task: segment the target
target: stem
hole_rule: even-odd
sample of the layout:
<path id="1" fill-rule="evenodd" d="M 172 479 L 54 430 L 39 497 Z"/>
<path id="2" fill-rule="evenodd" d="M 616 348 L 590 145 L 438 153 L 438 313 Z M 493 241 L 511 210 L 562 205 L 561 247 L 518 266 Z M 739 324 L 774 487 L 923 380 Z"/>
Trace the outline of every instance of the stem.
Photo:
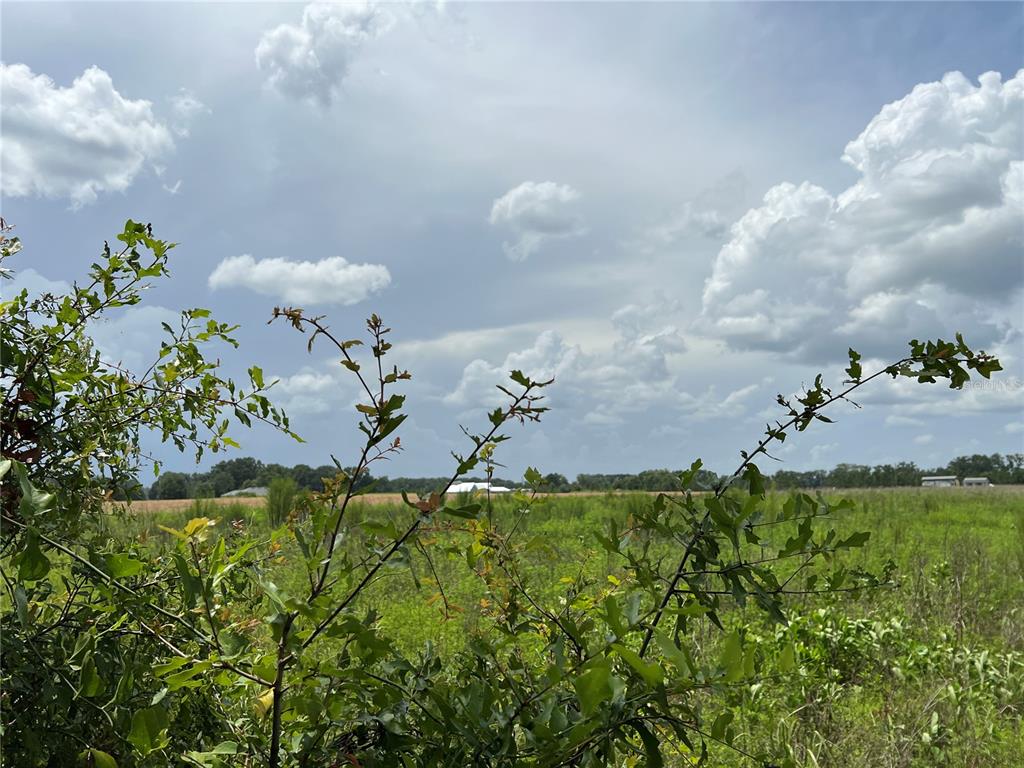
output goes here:
<path id="1" fill-rule="evenodd" d="M 287 640 L 296 614 L 290 614 L 286 618 L 281 631 L 281 637 L 278 645 L 276 670 L 273 685 L 273 698 L 270 753 L 268 764 L 269 768 L 279 768 L 284 692 L 284 677 L 291 657 L 287 650 Z"/>
<path id="2" fill-rule="evenodd" d="M 218 652 L 222 654 L 222 650 L 219 639 L 217 627 L 214 619 L 212 607 L 206 585 L 203 575 L 197 549 L 194 541 L 189 541 L 194 563 L 199 577 L 207 620 L 210 626 L 215 648 Z"/>
<path id="3" fill-rule="evenodd" d="M 359 583 L 337 607 L 320 623 L 303 643 L 302 648 L 306 648 L 324 631 L 330 626 L 337 617 L 362 591 L 374 576 L 417 530 L 425 518 L 421 513 L 416 519 L 392 545 L 385 554 L 380 557 Z M 523 402 L 527 402 L 528 398 L 534 387 L 531 385 L 525 389 L 508 409 L 499 423 L 494 425 L 484 438 L 477 443 L 469 458 L 473 458 L 493 437 L 504 423 L 515 415 Z M 446 483 L 439 495 L 444 495 L 459 476 L 458 470 Z"/>
<path id="4" fill-rule="evenodd" d="M 913 361 L 914 358 L 905 358 L 855 382 L 849 387 L 838 394 L 833 395 L 815 406 L 805 408 L 802 412 L 795 414 L 784 424 L 777 429 L 770 429 L 768 435 L 759 441 L 754 451 L 747 455 L 734 472 L 715 491 L 714 498 L 720 498 L 730 486 L 752 462 L 757 455 L 766 452 L 766 446 L 778 439 L 778 435 L 803 420 L 807 419 L 838 400 L 842 400 L 863 385 L 905 363 Z M 652 621 L 646 632 L 639 653 L 642 658 L 647 652 L 657 627 L 685 572 L 686 565 L 698 542 L 704 535 L 704 528 L 710 518 L 710 509 L 704 515 L 694 534 L 689 541 L 677 566 L 673 577 L 659 604 Z"/>

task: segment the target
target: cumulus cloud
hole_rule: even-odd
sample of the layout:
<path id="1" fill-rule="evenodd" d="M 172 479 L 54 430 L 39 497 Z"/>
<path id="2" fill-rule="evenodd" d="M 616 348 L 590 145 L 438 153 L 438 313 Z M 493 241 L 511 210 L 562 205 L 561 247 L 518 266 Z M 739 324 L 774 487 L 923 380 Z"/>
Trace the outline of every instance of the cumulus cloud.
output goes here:
<path id="1" fill-rule="evenodd" d="M 283 24 L 263 34 L 255 50 L 256 64 L 265 73 L 269 86 L 291 98 L 315 100 L 325 106 L 329 106 L 348 73 L 354 56 L 365 43 L 386 31 L 392 24 L 393 18 L 382 5 L 367 1 L 330 4 L 313 3 L 305 7 L 299 24 Z"/>
<path id="2" fill-rule="evenodd" d="M 24 64 L 0 64 L 0 87 L 2 91 L 2 193 L 12 197 L 68 198 L 75 207 L 95 201 L 100 193 L 125 191 L 145 166 L 171 150 L 174 144 L 170 129 L 155 117 L 150 101 L 126 99 L 116 90 L 110 76 L 98 67 L 89 67 L 67 87 L 58 86 L 49 76 L 34 73 Z"/>
<path id="3" fill-rule="evenodd" d="M 836 196 L 811 182 L 778 184 L 767 192 L 760 206 L 750 210 L 731 228 L 729 242 L 719 251 L 704 289 L 699 327 L 739 348 L 779 350 L 814 358 L 845 350 L 848 344 L 889 347 L 890 340 L 963 331 L 978 344 L 1006 338 L 1011 329 L 983 306 L 983 297 L 999 305 L 1015 301 L 1024 282 L 1024 149 L 1019 128 L 1024 118 L 1024 70 L 1004 83 L 998 73 L 985 73 L 976 86 L 960 73 L 947 74 L 940 82 L 917 85 L 908 96 L 884 107 L 859 136 L 846 146 L 842 159 L 860 174 L 856 182 Z"/>
<path id="4" fill-rule="evenodd" d="M 331 257 L 316 261 L 291 261 L 278 257 L 256 260 L 250 254 L 224 258 L 209 276 L 208 283 L 211 288 L 244 287 L 264 295 L 272 296 L 286 302 L 299 305 L 316 304 L 352 305 L 387 287 L 391 279 L 388 269 L 384 265 L 370 264 L 354 264 L 341 257 Z"/>
<path id="5" fill-rule="evenodd" d="M 529 347 L 507 354 L 499 364 L 478 357 L 466 366 L 455 388 L 442 398 L 446 404 L 463 408 L 492 407 L 505 402 L 506 397 L 496 389 L 495 384 L 505 383 L 511 370 L 518 369 L 535 379 L 554 378 L 556 382 L 549 394 L 552 405 L 559 409 L 561 403 L 571 403 L 582 424 L 595 427 L 612 427 L 622 424 L 635 415 L 658 409 L 699 420 L 738 415 L 745 411 L 747 401 L 766 381 L 721 394 L 714 385 L 697 394 L 688 393 L 671 363 L 671 357 L 686 350 L 684 341 L 673 326 L 665 323 L 663 315 L 672 310 L 671 305 L 657 308 L 628 305 L 613 314 L 611 321 L 615 334 L 606 349 L 589 351 L 568 342 L 555 330 L 542 331 Z"/>
<path id="6" fill-rule="evenodd" d="M 507 355 L 502 363 L 495 365 L 481 359 L 475 359 L 466 366 L 455 389 L 443 398 L 446 404 L 471 407 L 479 406 L 492 407 L 505 402 L 506 397 L 496 389 L 496 384 L 505 384 L 510 370 L 522 370 L 527 376 L 540 380 L 555 378 L 561 379 L 566 372 L 575 368 L 577 359 L 583 354 L 579 347 L 567 345 L 559 334 L 551 329 L 541 333 L 530 347 Z"/>
<path id="7" fill-rule="evenodd" d="M 503 242 L 503 249 L 507 257 L 514 261 L 524 261 L 550 240 L 578 236 L 584 234 L 586 230 L 579 215 L 573 211 L 573 203 L 579 199 L 579 193 L 570 186 L 549 181 L 541 182 L 526 181 L 507 192 L 493 203 L 489 219 L 490 224 L 510 229 L 516 239 Z"/>
<path id="8" fill-rule="evenodd" d="M 270 376 L 267 380 L 272 382 L 272 395 L 276 403 L 291 415 L 314 414 L 328 413 L 338 408 L 340 403 L 352 400 L 355 394 L 351 385 L 339 376 L 335 366 L 331 371 L 304 367 L 292 375 L 284 376 Z"/>

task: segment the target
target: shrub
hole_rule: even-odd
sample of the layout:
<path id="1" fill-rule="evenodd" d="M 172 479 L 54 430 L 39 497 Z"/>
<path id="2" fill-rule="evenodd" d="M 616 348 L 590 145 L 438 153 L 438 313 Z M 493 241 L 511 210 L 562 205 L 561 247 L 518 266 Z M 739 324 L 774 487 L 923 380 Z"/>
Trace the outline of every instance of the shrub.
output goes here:
<path id="1" fill-rule="evenodd" d="M 269 524 L 275 528 L 283 524 L 287 519 L 294 507 L 297 491 L 297 483 L 290 477 L 277 477 L 272 480 L 268 487 L 267 505 L 266 507 Z"/>

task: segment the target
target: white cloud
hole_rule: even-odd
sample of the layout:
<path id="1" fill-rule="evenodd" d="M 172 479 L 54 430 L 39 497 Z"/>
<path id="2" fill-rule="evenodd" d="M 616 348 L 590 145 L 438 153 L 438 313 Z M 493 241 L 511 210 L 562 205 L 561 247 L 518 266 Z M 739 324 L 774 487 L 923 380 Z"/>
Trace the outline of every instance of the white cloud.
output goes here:
<path id="1" fill-rule="evenodd" d="M 277 405 L 283 408 L 289 415 L 312 414 L 320 414 L 334 411 L 340 403 L 352 400 L 355 394 L 354 388 L 340 377 L 336 363 L 330 370 L 317 370 L 306 366 L 290 376 L 267 376 L 267 382 L 273 381 L 271 395 Z"/>
<path id="2" fill-rule="evenodd" d="M 283 24 L 263 34 L 255 50 L 256 64 L 266 74 L 268 84 L 282 94 L 293 98 L 315 100 L 325 106 L 330 104 L 348 73 L 353 57 L 363 44 L 383 33 L 391 26 L 393 19 L 384 7 L 373 2 L 316 3 L 305 6 L 299 25 Z"/>
<path id="3" fill-rule="evenodd" d="M 582 424 L 597 427 L 613 427 L 654 409 L 677 415 L 683 414 L 697 421 L 742 414 L 746 409 L 748 399 L 770 379 L 721 394 L 713 384 L 695 395 L 688 392 L 671 362 L 671 357 L 685 351 L 686 346 L 674 327 L 663 323 L 663 315 L 674 308 L 669 304 L 658 309 L 628 305 L 612 315 L 610 341 L 603 349 L 585 350 L 578 345 L 567 343 L 557 331 L 549 330 L 540 333 L 530 347 L 508 354 L 499 364 L 476 358 L 465 367 L 458 383 L 443 399 L 446 404 L 466 409 L 481 407 L 492 408 L 508 399 L 496 389 L 495 384 L 506 384 L 509 371 L 518 369 L 534 379 L 555 378 L 555 383 L 547 393 L 551 405 L 560 411 L 567 405 Z"/>
<path id="4" fill-rule="evenodd" d="M 49 76 L 35 74 L 24 64 L 0 64 L 0 87 L 2 91 L 2 193 L 12 197 L 68 198 L 75 207 L 95 201 L 100 193 L 125 191 L 145 166 L 172 149 L 174 145 L 171 131 L 155 117 L 150 101 L 125 99 L 115 88 L 109 74 L 97 67 L 89 67 L 67 87 L 59 87 Z"/>
<path id="5" fill-rule="evenodd" d="M 67 282 L 62 280 L 52 281 L 33 269 L 27 268 L 13 273 L 12 280 L 0 279 L 0 297 L 6 301 L 12 298 L 23 290 L 28 290 L 30 300 L 47 293 L 53 294 L 57 296 L 67 294 L 71 289 L 71 285 Z"/>
<path id="6" fill-rule="evenodd" d="M 648 236 L 654 243 L 665 246 L 673 244 L 686 235 L 695 235 L 710 239 L 719 239 L 727 233 L 731 222 L 723 213 L 714 209 L 702 209 L 688 201 L 666 220 L 648 230 Z"/>
<path id="7" fill-rule="evenodd" d="M 885 417 L 884 424 L 887 427 L 918 427 L 923 426 L 926 422 L 920 419 L 896 414 L 891 414 Z"/>
<path id="8" fill-rule="evenodd" d="M 816 467 L 821 465 L 828 455 L 834 453 L 841 445 L 836 442 L 824 444 L 817 444 L 811 447 L 809 451 L 809 460 L 811 464 Z"/>
<path id="9" fill-rule="evenodd" d="M 387 287 L 392 279 L 386 266 L 374 264 L 354 264 L 341 257 L 331 257 L 316 261 L 291 261 L 278 257 L 256 260 L 250 254 L 224 258 L 209 276 L 208 283 L 211 288 L 242 287 L 295 304 L 329 304 L 352 305 Z"/>
<path id="10" fill-rule="evenodd" d="M 489 219 L 490 224 L 509 228 L 516 238 L 513 242 L 503 242 L 503 249 L 507 257 L 514 261 L 523 261 L 538 250 L 548 240 L 582 235 L 587 232 L 579 215 L 572 210 L 572 204 L 579 199 L 579 193 L 570 186 L 549 181 L 541 182 L 526 181 L 507 192 L 493 203 Z"/>
<path id="11" fill-rule="evenodd" d="M 191 125 L 199 115 L 211 113 L 211 110 L 188 89 L 182 88 L 179 92 L 170 98 L 171 107 L 174 118 L 172 125 L 174 132 L 181 137 L 189 137 Z"/>
<path id="12" fill-rule="evenodd" d="M 540 334 L 532 346 L 526 349 L 508 354 L 501 364 L 493 365 L 482 359 L 475 359 L 466 366 L 457 387 L 442 399 L 448 404 L 471 407 L 481 406 L 492 407 L 506 402 L 507 397 L 496 389 L 497 384 L 508 385 L 508 373 L 518 369 L 531 378 L 542 380 L 553 378 L 560 379 L 575 366 L 577 358 L 583 353 L 579 348 L 566 345 L 561 336 L 556 331 L 548 330 Z"/>
<path id="13" fill-rule="evenodd" d="M 1024 420 L 1020 421 L 1008 422 L 1004 427 L 1004 431 L 1010 434 L 1019 434 L 1024 433 Z"/>
<path id="14" fill-rule="evenodd" d="M 934 440 L 934 435 L 925 433 L 918 435 L 913 438 L 913 442 L 917 445 L 923 446 L 931 444 Z"/>
<path id="15" fill-rule="evenodd" d="M 1004 84 L 997 73 L 982 74 L 976 87 L 958 72 L 947 75 L 940 82 L 917 85 L 907 97 L 884 107 L 859 136 L 848 144 L 842 159 L 859 173 L 858 181 L 836 196 L 813 183 L 779 184 L 766 192 L 761 206 L 750 210 L 732 228 L 730 241 L 719 251 L 704 289 L 700 327 L 740 348 L 780 350 L 816 358 L 864 344 L 883 346 L 918 335 L 948 335 L 960 329 L 975 343 L 991 343 L 1012 331 L 978 300 L 986 297 L 997 307 L 1019 300 L 1014 295 L 1024 284 L 1024 149 L 1019 128 L 1024 118 L 1024 69 Z"/>

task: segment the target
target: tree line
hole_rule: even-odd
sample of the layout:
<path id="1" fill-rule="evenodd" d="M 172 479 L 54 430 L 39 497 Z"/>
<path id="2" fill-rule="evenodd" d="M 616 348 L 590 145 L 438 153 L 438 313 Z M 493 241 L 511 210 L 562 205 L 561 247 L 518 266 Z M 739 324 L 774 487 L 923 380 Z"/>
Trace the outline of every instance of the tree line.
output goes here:
<path id="1" fill-rule="evenodd" d="M 994 484 L 1024 484 L 1024 454 L 994 454 L 988 455 L 978 454 L 957 457 L 944 466 L 927 469 L 910 462 L 875 465 L 841 463 L 833 468 L 803 471 L 779 470 L 769 477 L 777 489 L 805 488 L 848 488 L 920 486 L 922 477 L 933 475 L 954 475 L 958 477 L 985 476 Z M 175 499 L 217 497 L 231 491 L 253 487 L 266 487 L 275 478 L 291 478 L 298 488 L 318 492 L 323 490 L 322 478 L 334 476 L 339 469 L 333 465 L 311 467 L 302 463 L 290 467 L 274 463 L 265 463 L 253 458 L 237 458 L 216 463 L 210 470 L 200 473 L 167 472 L 160 475 L 148 490 L 138 489 L 134 498 Z M 543 487 L 549 492 L 597 491 L 677 491 L 681 489 L 681 471 L 653 469 L 635 473 L 599 474 L 579 474 L 574 481 L 559 473 L 549 473 L 543 477 Z M 436 489 L 444 479 L 439 477 L 402 477 L 374 476 L 364 471 L 354 482 L 359 489 L 372 484 L 372 492 L 402 492 L 424 494 Z M 721 478 L 713 472 L 702 469 L 692 486 L 698 489 L 711 490 Z M 495 485 L 513 488 L 520 486 L 522 481 L 493 477 L 491 481 Z M 471 481 L 483 481 L 487 478 L 473 476 L 464 479 Z"/>

